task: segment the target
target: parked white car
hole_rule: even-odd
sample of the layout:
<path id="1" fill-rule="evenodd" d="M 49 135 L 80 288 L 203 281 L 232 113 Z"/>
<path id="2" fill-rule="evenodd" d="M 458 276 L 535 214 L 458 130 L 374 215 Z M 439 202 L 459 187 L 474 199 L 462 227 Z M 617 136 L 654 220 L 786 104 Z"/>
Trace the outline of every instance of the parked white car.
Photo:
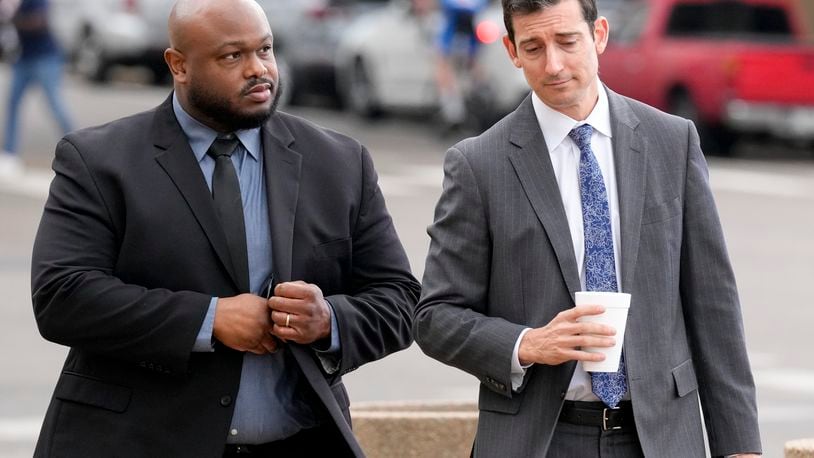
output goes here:
<path id="1" fill-rule="evenodd" d="M 384 8 L 362 16 L 352 23 L 340 38 L 335 58 L 337 90 L 345 105 L 352 111 L 364 117 L 374 116 L 384 111 L 425 110 L 437 108 L 438 93 L 435 81 L 435 56 L 434 42 L 440 18 L 434 9 L 423 11 L 416 10 L 410 0 L 393 0 Z"/>
<path id="2" fill-rule="evenodd" d="M 409 111 L 434 112 L 439 108 L 439 93 L 436 80 L 437 37 L 442 18 L 437 10 L 417 9 L 415 0 L 392 0 L 387 8 L 361 17 L 341 37 L 336 57 L 338 92 L 350 109 L 360 115 L 368 117 L 390 111 Z M 476 18 L 476 27 L 482 44 L 476 58 L 476 71 L 465 76 L 464 97 L 470 115 L 482 128 L 515 108 L 529 90 L 522 73 L 511 64 L 501 40 L 505 32 L 500 4 L 496 2 Z"/>
<path id="3" fill-rule="evenodd" d="M 68 55 L 74 62 L 79 73 L 94 81 L 106 81 L 110 76 L 110 70 L 115 65 L 140 65 L 152 70 L 155 81 L 164 81 L 169 73 L 163 59 L 163 52 L 168 46 L 167 18 L 175 0 L 51 0 L 51 11 L 50 24 L 55 35 Z"/>

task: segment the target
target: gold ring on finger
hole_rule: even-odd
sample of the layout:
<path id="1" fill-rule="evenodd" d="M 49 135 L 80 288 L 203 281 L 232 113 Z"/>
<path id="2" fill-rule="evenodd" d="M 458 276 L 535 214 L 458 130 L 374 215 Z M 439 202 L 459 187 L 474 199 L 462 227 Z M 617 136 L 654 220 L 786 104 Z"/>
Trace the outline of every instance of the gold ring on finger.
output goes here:
<path id="1" fill-rule="evenodd" d="M 285 327 L 290 327 L 290 318 L 291 314 L 289 313 L 287 313 L 285 323 Z"/>

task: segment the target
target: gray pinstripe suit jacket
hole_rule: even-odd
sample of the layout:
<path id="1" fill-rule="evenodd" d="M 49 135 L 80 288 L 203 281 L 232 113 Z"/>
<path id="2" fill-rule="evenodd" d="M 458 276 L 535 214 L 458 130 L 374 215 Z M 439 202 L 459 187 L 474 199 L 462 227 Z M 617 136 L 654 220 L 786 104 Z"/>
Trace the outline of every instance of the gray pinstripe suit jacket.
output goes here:
<path id="1" fill-rule="evenodd" d="M 637 430 L 646 456 L 701 457 L 705 454 L 699 399 L 702 405 L 712 456 L 760 451 L 754 384 L 746 352 L 737 291 L 696 130 L 691 122 L 658 111 L 608 90 L 621 217 L 621 285 L 632 297 L 624 348 Z M 429 233 L 432 238 L 414 328 L 414 337 L 427 355 L 477 376 L 481 383 L 475 456 L 544 457 L 576 363 L 530 368 L 519 391 L 512 392 L 509 378 L 512 350 L 522 328 L 544 326 L 561 311 L 574 306 L 572 294 L 580 289 L 579 276 L 562 202 L 546 146 L 529 97 L 516 110 L 480 136 L 459 142 L 446 153 L 444 186 Z"/>

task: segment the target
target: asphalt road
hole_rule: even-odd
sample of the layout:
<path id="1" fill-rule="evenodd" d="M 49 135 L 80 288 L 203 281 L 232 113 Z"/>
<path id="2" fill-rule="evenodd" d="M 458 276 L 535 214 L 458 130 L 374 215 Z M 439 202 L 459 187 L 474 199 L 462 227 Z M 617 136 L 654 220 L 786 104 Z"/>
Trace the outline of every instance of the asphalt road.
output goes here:
<path id="1" fill-rule="evenodd" d="M 814 322 L 814 297 L 810 283 L 814 275 L 814 157 L 809 151 L 770 143 L 752 143 L 739 146 L 739 159 L 711 159 L 711 177 L 740 289 L 749 350 L 757 382 L 763 439 L 767 457 L 781 457 L 785 440 L 814 436 L 814 361 L 811 329 Z M 0 308 L 0 443 L 0 457 L 30 457 L 39 426 L 66 350 L 43 340 L 37 333 L 31 310 L 29 291 L 30 250 L 50 178 L 48 168 L 59 133 L 47 113 L 41 93 L 30 94 L 24 105 L 22 153 L 30 171 L 21 179 L 0 182 L 0 288 L 6 301 Z M 421 275 L 428 243 L 425 228 L 431 221 L 434 204 L 440 192 L 442 152 L 455 138 L 441 138 L 428 122 L 395 116 L 370 125 L 349 115 L 316 107 L 297 107 L 289 110 L 360 139 L 371 149 L 390 208 L 416 274 Z M 353 402 L 393 400 L 476 400 L 477 379 L 428 359 L 415 346 L 347 375 L 346 380 Z M 69 78 L 65 95 L 79 127 L 96 124 L 155 106 L 165 98 L 169 89 L 146 87 L 132 82 L 96 87 Z M 8 87 L 8 68 L 0 65 L 0 87 Z"/>

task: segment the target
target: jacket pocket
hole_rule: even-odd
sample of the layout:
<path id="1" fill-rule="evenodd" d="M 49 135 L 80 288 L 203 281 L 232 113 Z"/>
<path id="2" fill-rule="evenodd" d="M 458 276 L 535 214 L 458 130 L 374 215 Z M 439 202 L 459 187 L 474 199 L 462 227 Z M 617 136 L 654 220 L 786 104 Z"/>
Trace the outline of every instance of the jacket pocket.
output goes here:
<path id="1" fill-rule="evenodd" d="M 308 265 L 307 278 L 313 283 L 319 286 L 325 296 L 339 293 L 344 285 L 348 284 L 352 263 L 352 238 L 345 238 L 324 243 L 314 246 Z"/>
<path id="2" fill-rule="evenodd" d="M 132 395 L 132 389 L 127 387 L 108 383 L 95 378 L 72 372 L 62 372 L 54 394 L 55 398 L 65 401 L 74 402 L 104 409 L 119 413 L 126 411 Z"/>
<path id="3" fill-rule="evenodd" d="M 695 390 L 697 390 L 698 386 L 697 380 L 691 358 L 690 358 L 673 369 L 672 373 L 676 389 L 676 393 L 679 397 L 683 397 Z"/>
<path id="4" fill-rule="evenodd" d="M 482 386 L 480 390 L 479 397 L 478 406 L 480 410 L 494 412 L 509 414 L 516 414 L 519 410 L 523 397 L 523 393 L 512 393 L 512 397 L 507 397 Z"/>

